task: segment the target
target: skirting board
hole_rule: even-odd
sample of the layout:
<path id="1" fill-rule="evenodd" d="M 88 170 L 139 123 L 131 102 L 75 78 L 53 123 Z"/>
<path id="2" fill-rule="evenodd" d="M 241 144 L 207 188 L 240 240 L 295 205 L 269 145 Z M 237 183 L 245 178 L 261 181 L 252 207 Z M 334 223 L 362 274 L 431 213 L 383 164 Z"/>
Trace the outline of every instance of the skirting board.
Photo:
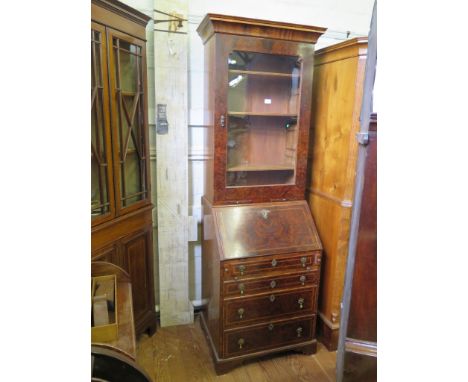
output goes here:
<path id="1" fill-rule="evenodd" d="M 333 324 L 320 313 L 319 312 L 317 323 L 317 337 L 320 342 L 330 351 L 336 351 L 338 346 L 339 330 L 339 324 Z"/>

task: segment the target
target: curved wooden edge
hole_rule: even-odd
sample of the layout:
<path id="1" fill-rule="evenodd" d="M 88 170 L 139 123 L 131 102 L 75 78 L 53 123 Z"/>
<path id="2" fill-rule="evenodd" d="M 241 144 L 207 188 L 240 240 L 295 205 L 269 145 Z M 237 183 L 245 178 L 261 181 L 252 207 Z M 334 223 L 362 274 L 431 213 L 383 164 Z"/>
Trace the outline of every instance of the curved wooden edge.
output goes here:
<path id="1" fill-rule="evenodd" d="M 319 55 L 333 51 L 342 49 L 350 47 L 356 47 L 360 46 L 366 48 L 367 48 L 368 41 L 368 37 L 366 36 L 360 36 L 345 40 L 339 43 L 335 44 L 319 49 L 314 54 Z"/>
<path id="2" fill-rule="evenodd" d="M 102 276 L 111 274 L 116 275 L 118 282 L 131 282 L 130 276 L 125 270 L 118 266 L 114 264 L 102 261 L 92 261 L 91 264 L 91 276 Z"/>
<path id="3" fill-rule="evenodd" d="M 101 349 L 103 349 L 118 353 L 123 356 L 127 357 L 133 361 L 136 361 L 136 357 L 131 355 L 131 354 L 122 349 L 107 343 L 99 342 L 92 342 L 91 344 L 92 348 L 94 347 L 98 347 Z"/>
<path id="4" fill-rule="evenodd" d="M 126 355 L 123 353 L 109 347 L 103 346 L 100 344 L 91 344 L 91 354 L 95 354 L 113 358 L 117 359 L 135 369 L 144 376 L 147 380 L 151 382 L 153 380 L 148 376 L 147 372 L 142 369 L 139 365 Z"/>

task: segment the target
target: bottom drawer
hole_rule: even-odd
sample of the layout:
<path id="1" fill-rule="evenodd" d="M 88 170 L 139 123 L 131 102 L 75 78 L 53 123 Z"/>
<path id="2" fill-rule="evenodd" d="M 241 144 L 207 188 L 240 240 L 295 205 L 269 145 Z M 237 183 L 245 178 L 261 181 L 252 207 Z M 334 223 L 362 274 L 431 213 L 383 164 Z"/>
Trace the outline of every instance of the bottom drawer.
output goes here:
<path id="1" fill-rule="evenodd" d="M 258 325 L 224 332 L 224 338 L 225 356 L 228 357 L 246 354 L 267 349 L 290 345 L 296 343 L 312 340 L 315 334 L 315 323 L 316 315 L 308 317 L 294 320 Z"/>

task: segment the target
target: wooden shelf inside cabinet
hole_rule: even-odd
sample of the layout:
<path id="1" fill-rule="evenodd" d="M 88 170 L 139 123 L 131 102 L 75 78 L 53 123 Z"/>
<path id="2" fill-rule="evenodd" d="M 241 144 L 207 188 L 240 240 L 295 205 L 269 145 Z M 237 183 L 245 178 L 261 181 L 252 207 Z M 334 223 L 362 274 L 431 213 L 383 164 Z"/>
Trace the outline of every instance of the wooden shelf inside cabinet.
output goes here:
<path id="1" fill-rule="evenodd" d="M 295 169 L 294 165 L 266 165 L 252 164 L 248 164 L 246 165 L 241 165 L 229 167 L 227 169 L 228 172 L 251 171 L 276 171 L 293 170 Z"/>
<path id="2" fill-rule="evenodd" d="M 231 69 L 233 70 L 229 70 L 229 74 L 242 74 L 249 75 L 262 76 L 273 77 L 296 78 L 301 76 L 298 74 L 284 73 L 276 72 L 256 71 L 247 70 L 243 70 Z"/>

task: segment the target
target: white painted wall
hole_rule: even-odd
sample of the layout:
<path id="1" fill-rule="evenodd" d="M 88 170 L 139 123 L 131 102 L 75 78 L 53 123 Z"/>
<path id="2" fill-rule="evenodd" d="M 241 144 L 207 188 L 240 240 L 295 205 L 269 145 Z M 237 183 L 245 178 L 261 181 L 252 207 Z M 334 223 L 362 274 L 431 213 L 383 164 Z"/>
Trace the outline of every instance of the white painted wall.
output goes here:
<path id="1" fill-rule="evenodd" d="M 203 146 L 205 130 L 203 116 L 204 105 L 203 72 L 204 67 L 202 42 L 195 30 L 206 13 L 216 13 L 325 27 L 329 29 L 319 40 L 316 49 L 337 43 L 345 39 L 368 34 L 374 0 L 189 0 L 189 66 L 189 87 L 188 154 L 189 188 L 188 213 L 200 222 L 201 212 L 200 200 L 203 193 L 203 165 L 205 150 Z M 189 243 L 189 278 L 190 298 L 196 305 L 200 303 L 201 295 L 201 246 L 199 241 Z M 151 148 L 155 148 L 154 119 L 154 63 L 152 30 L 154 26 L 151 21 L 147 27 L 148 49 L 149 114 Z M 157 6 L 158 0 L 120 0 L 127 4 L 151 16 L 153 8 Z M 156 182 L 152 179 L 153 201 L 155 201 Z M 155 168 L 152 167 L 152 175 L 155 180 Z M 158 294 L 155 301 L 159 301 Z M 155 285 L 159 285 L 157 279 Z M 152 165 L 155 161 L 154 155 Z"/>

